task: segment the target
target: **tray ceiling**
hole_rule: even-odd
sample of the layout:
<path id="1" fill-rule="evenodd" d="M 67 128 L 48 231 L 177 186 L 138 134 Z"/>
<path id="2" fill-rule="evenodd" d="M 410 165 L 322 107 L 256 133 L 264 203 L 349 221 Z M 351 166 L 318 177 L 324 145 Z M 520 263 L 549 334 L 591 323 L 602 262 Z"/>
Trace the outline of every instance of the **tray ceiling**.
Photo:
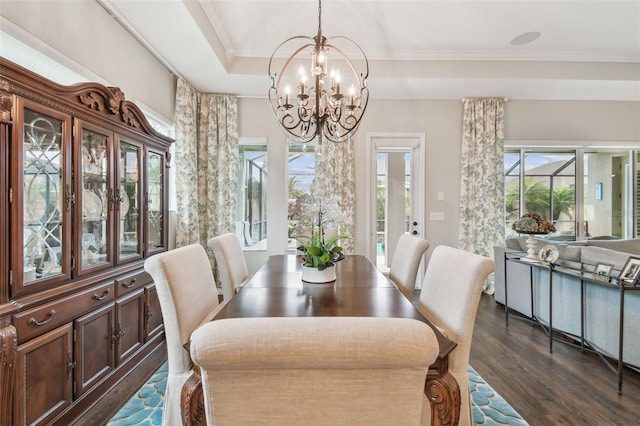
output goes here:
<path id="1" fill-rule="evenodd" d="M 369 85 L 372 99 L 454 99 L 479 96 L 496 96 L 514 99 L 629 100 L 640 101 L 640 1 L 416 1 L 325 0 L 322 5 L 322 29 L 325 36 L 341 35 L 350 37 L 360 45 L 370 60 Z M 268 89 L 267 63 L 272 52 L 283 40 L 295 35 L 316 35 L 318 2 L 305 0 L 291 1 L 252 1 L 170 0 L 156 1 L 98 0 L 112 15 L 173 72 L 182 76 L 200 91 L 235 94 L 252 97 L 265 97 Z M 538 38 L 526 44 L 511 43 L 517 36 L 534 32 L 541 34 Z"/>

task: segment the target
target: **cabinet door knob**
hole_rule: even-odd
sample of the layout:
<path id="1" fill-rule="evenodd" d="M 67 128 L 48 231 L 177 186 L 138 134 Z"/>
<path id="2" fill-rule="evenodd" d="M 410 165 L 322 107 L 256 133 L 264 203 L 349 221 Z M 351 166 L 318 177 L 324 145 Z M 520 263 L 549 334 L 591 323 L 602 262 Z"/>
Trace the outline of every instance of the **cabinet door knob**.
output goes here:
<path id="1" fill-rule="evenodd" d="M 68 379 L 71 380 L 72 380 L 72 374 L 77 364 L 75 361 L 73 361 L 72 353 L 70 351 L 68 354 L 67 371 L 68 369 Z"/>

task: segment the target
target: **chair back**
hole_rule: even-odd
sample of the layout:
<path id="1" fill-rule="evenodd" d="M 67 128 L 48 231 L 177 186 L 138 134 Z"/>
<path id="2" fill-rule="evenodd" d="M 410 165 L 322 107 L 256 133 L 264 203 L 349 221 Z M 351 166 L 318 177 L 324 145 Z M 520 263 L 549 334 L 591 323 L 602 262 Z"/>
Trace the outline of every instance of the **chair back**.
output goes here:
<path id="1" fill-rule="evenodd" d="M 191 373 L 192 363 L 189 353 L 183 345 L 188 342 L 194 330 L 204 322 L 210 321 L 219 305 L 216 287 L 209 259 L 204 248 L 198 243 L 155 255 L 146 260 L 144 266 L 155 282 L 163 317 L 167 345 L 168 365 L 168 377 L 163 414 L 163 425 L 171 425 L 182 424 L 180 408 L 180 395 L 183 383 Z"/>
<path id="2" fill-rule="evenodd" d="M 297 317 L 247 318 L 217 320 L 203 326 L 194 333 L 190 347 L 193 360 L 201 368 L 207 424 L 216 426 L 257 424 L 265 426 L 289 424 L 299 426 L 365 425 L 369 426 L 420 425 L 427 369 L 436 359 L 439 350 L 434 331 L 424 323 L 412 319 L 360 317 Z"/>
<path id="3" fill-rule="evenodd" d="M 208 246 L 214 253 L 218 269 L 220 282 L 223 293 L 223 298 L 226 302 L 231 299 L 239 287 L 245 283 L 250 276 L 239 239 L 234 233 L 227 233 L 211 238 L 208 242 Z"/>
<path id="4" fill-rule="evenodd" d="M 461 394 L 461 404 L 460 425 L 472 425 L 468 372 L 468 367 L 474 324 L 484 282 L 488 275 L 494 271 L 495 265 L 491 259 L 459 249 L 445 246 L 437 246 L 431 255 L 423 282 L 418 305 L 419 310 L 434 324 L 443 330 L 448 338 L 456 342 L 457 346 L 449 357 L 449 370 L 459 383 Z"/>
<path id="5" fill-rule="evenodd" d="M 429 245 L 428 241 L 418 237 L 408 234 L 402 234 L 399 239 L 394 252 L 389 272 L 389 278 L 400 291 L 411 301 L 413 301 L 416 279 L 420 263 L 423 256 Z"/>

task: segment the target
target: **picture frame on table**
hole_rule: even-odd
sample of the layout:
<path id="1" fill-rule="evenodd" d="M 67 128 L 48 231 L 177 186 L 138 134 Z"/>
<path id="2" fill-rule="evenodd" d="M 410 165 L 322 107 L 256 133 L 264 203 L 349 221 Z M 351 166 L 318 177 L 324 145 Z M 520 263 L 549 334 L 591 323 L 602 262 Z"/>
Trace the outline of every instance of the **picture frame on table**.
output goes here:
<path id="1" fill-rule="evenodd" d="M 640 276 L 640 257 L 630 256 L 627 260 L 618 277 L 621 283 L 624 283 L 630 285 L 636 285 Z"/>
<path id="2" fill-rule="evenodd" d="M 538 255 L 539 260 L 545 263 L 554 264 L 558 259 L 559 255 L 559 251 L 557 247 L 553 245 L 544 245 L 541 249 Z"/>
<path id="3" fill-rule="evenodd" d="M 609 280 L 613 269 L 613 265 L 612 264 L 602 263 L 597 263 L 593 271 L 593 277 L 598 279 Z"/>

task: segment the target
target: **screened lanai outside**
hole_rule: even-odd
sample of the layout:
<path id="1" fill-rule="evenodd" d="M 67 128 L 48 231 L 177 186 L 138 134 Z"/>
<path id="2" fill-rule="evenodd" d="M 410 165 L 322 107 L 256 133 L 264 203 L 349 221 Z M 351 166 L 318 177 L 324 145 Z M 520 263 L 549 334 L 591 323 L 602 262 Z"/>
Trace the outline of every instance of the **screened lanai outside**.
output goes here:
<path id="1" fill-rule="evenodd" d="M 294 250 L 298 246 L 298 242 L 294 237 L 304 229 L 310 229 L 311 224 L 307 222 L 312 219 L 306 213 L 307 206 L 305 204 L 309 203 L 311 199 L 312 187 L 315 179 L 316 171 L 316 156 L 315 145 L 311 144 L 289 144 L 288 149 L 288 233 L 288 239 L 287 250 Z"/>
<path id="2" fill-rule="evenodd" d="M 246 248 L 266 250 L 267 226 L 267 184 L 268 180 L 267 165 L 267 149 L 265 145 L 240 145 L 240 167 L 238 191 L 238 214 L 237 233 Z"/>
<path id="3" fill-rule="evenodd" d="M 510 236 L 516 232 L 511 229 L 511 224 L 526 212 L 534 212 L 549 220 L 553 221 L 557 230 L 555 234 L 558 239 L 574 240 L 576 235 L 575 226 L 576 200 L 575 196 L 576 182 L 576 156 L 575 152 L 547 152 L 505 152 L 505 193 L 506 235 Z"/>
<path id="4" fill-rule="evenodd" d="M 524 213 L 531 211 L 553 221 L 557 231 L 542 238 L 557 240 L 607 239 L 636 238 L 639 232 L 637 190 L 640 180 L 640 174 L 637 166 L 639 153 L 621 148 L 557 151 L 523 149 L 517 150 L 505 150 L 504 160 L 505 176 L 505 228 L 507 237 L 518 235 L 510 226 Z"/>
<path id="5" fill-rule="evenodd" d="M 412 174 L 412 151 L 408 151 L 379 149 L 376 158 L 376 267 L 384 273 L 389 273 L 392 258 L 397 242 L 401 235 L 411 231 L 412 200 L 411 196 Z"/>

